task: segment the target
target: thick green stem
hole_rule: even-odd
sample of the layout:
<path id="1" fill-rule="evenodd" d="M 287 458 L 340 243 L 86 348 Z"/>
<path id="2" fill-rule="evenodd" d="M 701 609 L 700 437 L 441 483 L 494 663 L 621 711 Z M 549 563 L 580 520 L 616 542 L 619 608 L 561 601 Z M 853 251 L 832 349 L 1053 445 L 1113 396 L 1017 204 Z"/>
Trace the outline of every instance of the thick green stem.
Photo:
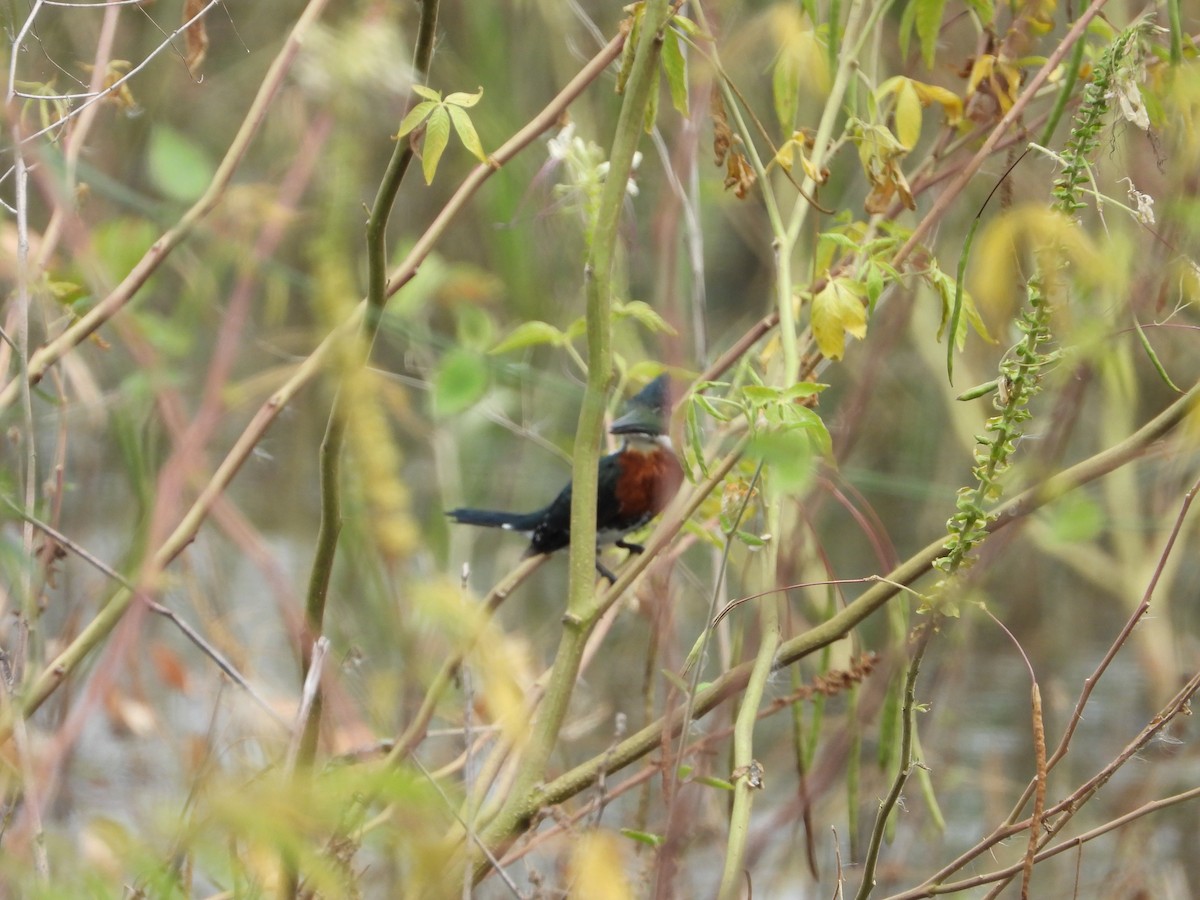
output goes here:
<path id="1" fill-rule="evenodd" d="M 311 641 L 322 633 L 328 590 L 341 528 L 341 459 L 345 443 L 346 425 L 345 393 L 341 387 L 334 397 L 320 451 L 321 518 L 307 594 L 305 621 L 308 637 L 303 648 L 304 676 L 308 673 L 311 662 Z M 342 381 L 354 377 L 367 364 L 387 295 L 386 228 L 397 193 L 413 157 L 412 144 L 398 140 L 382 179 L 366 225 L 366 250 L 368 269 L 367 311 L 362 321 L 357 348 L 341 375 Z M 433 53 L 439 1 L 422 0 L 414 66 L 420 82 L 427 80 Z M 315 756 L 322 712 L 322 692 L 318 689 L 306 721 L 298 758 L 301 767 L 311 763 Z"/>
<path id="2" fill-rule="evenodd" d="M 771 674 L 780 640 L 780 627 L 777 601 L 772 597 L 766 597 L 759 607 L 760 643 L 734 727 L 733 744 L 733 770 L 734 792 L 724 866 L 718 896 L 724 900 L 737 897 L 742 883 L 742 870 L 749 827 L 753 791 L 763 789 L 763 779 L 753 752 L 753 734 L 766 684 Z M 768 496 L 775 495 L 767 504 L 767 529 L 772 536 L 762 560 L 763 583 L 775 585 L 778 557 L 778 539 L 782 498 L 768 485 Z"/>
<path id="3" fill-rule="evenodd" d="M 588 378 L 576 436 L 572 488 L 571 541 L 569 552 L 569 597 L 564 629 L 543 703 L 508 797 L 483 836 L 489 847 L 508 841 L 528 817 L 527 809 L 537 809 L 535 787 L 541 782 L 570 701 L 587 637 L 595 621 L 594 609 L 596 510 L 598 463 L 604 413 L 611 374 L 611 292 L 618 226 L 633 160 L 641 134 L 661 48 L 662 34 L 670 12 L 667 0 L 655 0 L 644 8 L 639 38 L 609 158 L 609 172 L 599 204 L 587 267 Z"/>

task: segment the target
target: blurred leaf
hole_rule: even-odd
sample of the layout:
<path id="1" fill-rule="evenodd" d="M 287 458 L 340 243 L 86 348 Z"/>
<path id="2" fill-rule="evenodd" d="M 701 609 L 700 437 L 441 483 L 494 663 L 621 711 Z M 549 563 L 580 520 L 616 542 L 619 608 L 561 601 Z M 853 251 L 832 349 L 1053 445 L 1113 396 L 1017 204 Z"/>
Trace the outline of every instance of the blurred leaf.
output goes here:
<path id="1" fill-rule="evenodd" d="M 662 844 L 663 840 L 661 835 L 626 828 L 622 828 L 620 832 L 622 835 L 645 845 L 656 848 Z"/>
<path id="2" fill-rule="evenodd" d="M 676 31 L 669 29 L 665 32 L 662 53 L 663 68 L 666 74 L 674 108 L 684 116 L 688 116 L 688 95 L 687 64 L 680 45 L 680 37 Z"/>
<path id="3" fill-rule="evenodd" d="M 904 678 L 902 674 L 896 672 L 888 681 L 880 721 L 877 757 L 879 769 L 886 773 L 894 772 L 900 753 L 900 728 Z"/>
<path id="4" fill-rule="evenodd" d="M 802 90 L 823 97 L 829 90 L 829 72 L 823 45 L 809 18 L 800 7 L 794 4 L 775 4 L 769 13 L 768 22 L 771 37 L 778 49 L 772 71 L 772 85 L 774 108 L 781 126 L 786 132 L 793 129 Z"/>
<path id="5" fill-rule="evenodd" d="M 429 101 L 433 101 L 436 104 L 440 104 L 442 100 L 441 93 L 424 85 L 414 84 L 412 87 L 413 92 Z"/>
<path id="6" fill-rule="evenodd" d="M 1015 305 L 1024 299 L 1025 274 L 1031 270 L 1029 259 L 1033 258 L 1042 273 L 1059 273 L 1069 263 L 1068 271 L 1061 277 L 1071 276 L 1093 290 L 1122 294 L 1129 275 L 1127 267 L 1121 266 L 1115 247 L 1108 246 L 1102 249 L 1075 220 L 1040 203 L 1028 203 L 1013 207 L 988 223 L 974 243 L 971 255 L 971 289 L 980 310 L 994 322 L 1008 320 Z"/>
<path id="7" fill-rule="evenodd" d="M 433 409 L 438 416 L 450 416 L 463 411 L 476 403 L 484 394 L 488 385 L 488 375 L 486 366 L 477 354 L 463 350 L 452 350 L 441 359 L 433 378 Z"/>
<path id="8" fill-rule="evenodd" d="M 661 67 L 653 69 L 650 75 L 651 85 L 645 110 L 643 125 L 644 131 L 648 134 L 652 132 L 657 122 L 658 105 L 663 71 Z"/>
<path id="9" fill-rule="evenodd" d="M 799 102 L 799 63 L 795 56 L 784 48 L 778 55 L 772 73 L 772 83 L 773 99 L 777 118 L 782 128 L 790 130 L 794 125 Z"/>
<path id="10" fill-rule="evenodd" d="M 693 783 L 699 784 L 726 791 L 735 791 L 735 786 L 730 781 L 712 776 L 699 776 L 692 779 Z"/>
<path id="11" fill-rule="evenodd" d="M 676 334 L 675 330 L 647 303 L 637 300 L 614 304 L 613 311 L 616 319 L 632 318 L 648 330 L 657 333 Z"/>
<path id="12" fill-rule="evenodd" d="M 631 72 L 637 43 L 645 9 L 643 3 L 638 3 L 631 6 L 629 17 L 621 23 L 623 28 L 627 28 L 627 36 L 622 50 L 621 63 L 618 71 L 615 89 L 617 94 L 623 94 L 628 79 Z"/>
<path id="13" fill-rule="evenodd" d="M 915 8 L 915 28 L 921 45 L 922 55 L 927 68 L 933 67 L 945 4 L 945 0 L 910 0 Z"/>
<path id="14" fill-rule="evenodd" d="M 921 131 L 922 119 L 921 101 L 911 81 L 905 79 L 897 94 L 895 113 L 896 131 L 900 143 L 910 150 L 915 147 L 919 140 Z"/>
<path id="15" fill-rule="evenodd" d="M 495 324 L 492 317 L 487 311 L 476 306 L 459 306 L 456 311 L 456 333 L 459 345 L 483 353 L 494 340 Z"/>
<path id="16" fill-rule="evenodd" d="M 147 162 L 150 181 L 161 194 L 177 201 L 192 202 L 202 195 L 210 183 L 214 170 L 212 162 L 205 150 L 189 137 L 165 125 L 156 125 L 152 132 L 149 145 Z"/>
<path id="17" fill-rule="evenodd" d="M 590 830 L 573 839 L 569 868 L 572 899 L 577 900 L 631 900 L 634 895 L 625 873 L 625 866 L 620 845 L 612 832 L 600 830 Z"/>
<path id="18" fill-rule="evenodd" d="M 965 4 L 970 10 L 974 11 L 981 21 L 981 24 L 986 27 L 993 24 L 995 16 L 995 9 L 994 0 L 965 0 Z"/>
<path id="19" fill-rule="evenodd" d="M 739 529 L 734 532 L 734 537 L 739 541 L 748 547 L 753 550 L 759 549 L 766 546 L 766 541 L 760 536 L 744 530 Z"/>
<path id="20" fill-rule="evenodd" d="M 146 339 L 161 353 L 168 358 L 176 360 L 183 358 L 195 344 L 198 335 L 193 327 L 173 317 L 161 315 L 155 311 L 147 308 L 134 310 L 134 316 Z"/>
<path id="21" fill-rule="evenodd" d="M 811 313 L 811 327 L 821 353 L 831 360 L 841 359 L 844 354 L 845 337 L 847 333 L 860 339 L 865 336 L 867 328 L 867 316 L 863 301 L 865 292 L 862 285 L 847 278 L 834 278 L 813 298 Z"/>
<path id="22" fill-rule="evenodd" d="M 700 29 L 697 23 L 688 17 L 681 15 L 674 15 L 671 20 L 671 26 L 677 28 L 690 37 L 706 40 L 712 40 L 712 36 Z"/>
<path id="23" fill-rule="evenodd" d="M 554 346 L 562 345 L 566 337 L 559 329 L 545 322 L 535 320 L 521 324 L 489 351 L 493 355 L 534 346 L 548 344 Z"/>
<path id="24" fill-rule="evenodd" d="M 1107 523 L 1107 517 L 1101 506 L 1087 492 L 1075 491 L 1067 494 L 1046 508 L 1042 516 L 1046 522 L 1054 539 L 1066 543 L 1081 543 L 1094 540 L 1104 533 Z"/>
<path id="25" fill-rule="evenodd" d="M 425 135 L 422 147 L 422 166 L 425 179 L 427 184 L 431 184 L 441 157 L 448 143 L 450 128 L 449 115 L 444 107 L 440 106 L 431 112 L 426 123 Z"/>
<path id="26" fill-rule="evenodd" d="M 188 670 L 181 657 L 165 644 L 161 642 L 156 642 L 150 646 L 150 658 L 154 665 L 159 683 L 164 684 L 179 692 L 187 691 L 188 684 Z"/>
<path id="27" fill-rule="evenodd" d="M 779 490 L 786 492 L 802 490 L 808 484 L 815 472 L 817 459 L 817 450 L 810 435 L 805 430 L 777 428 L 758 432 L 751 440 L 746 453 L 752 458 L 762 460 L 769 469 L 770 475 Z"/>
<path id="28" fill-rule="evenodd" d="M 196 18 L 195 22 L 186 28 L 185 35 L 185 63 L 190 73 L 194 75 L 203 62 L 209 45 L 209 41 L 204 17 L 200 15 L 208 4 L 206 0 L 185 0 L 182 16 L 182 22 L 186 23 Z"/>

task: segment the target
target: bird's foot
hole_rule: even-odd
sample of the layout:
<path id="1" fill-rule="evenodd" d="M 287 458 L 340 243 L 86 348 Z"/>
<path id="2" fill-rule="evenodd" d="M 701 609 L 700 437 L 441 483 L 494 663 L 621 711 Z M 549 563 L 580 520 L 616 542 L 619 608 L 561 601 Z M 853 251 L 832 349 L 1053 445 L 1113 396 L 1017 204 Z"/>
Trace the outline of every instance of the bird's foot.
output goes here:
<path id="1" fill-rule="evenodd" d="M 596 569 L 600 576 L 606 579 L 610 584 L 615 584 L 616 578 L 615 574 L 600 562 L 601 561 L 597 558 L 595 565 Z"/>
<path id="2" fill-rule="evenodd" d="M 628 550 L 632 554 L 638 555 L 642 554 L 645 550 L 644 546 L 639 544 L 623 541 L 625 540 L 617 540 L 614 545 L 619 548 Z"/>

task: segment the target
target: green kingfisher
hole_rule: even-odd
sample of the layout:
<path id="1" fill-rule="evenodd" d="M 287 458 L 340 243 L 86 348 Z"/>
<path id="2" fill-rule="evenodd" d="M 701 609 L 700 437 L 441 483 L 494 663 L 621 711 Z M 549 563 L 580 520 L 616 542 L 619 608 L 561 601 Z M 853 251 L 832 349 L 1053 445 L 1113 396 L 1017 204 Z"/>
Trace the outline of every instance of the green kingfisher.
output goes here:
<path id="1" fill-rule="evenodd" d="M 682 471 L 666 432 L 666 423 L 670 408 L 668 377 L 664 374 L 652 381 L 630 400 L 623 414 L 612 423 L 609 432 L 622 437 L 622 446 L 616 451 L 599 459 L 597 511 L 597 546 L 611 544 L 634 553 L 644 552 L 642 546 L 624 540 L 625 535 L 648 523 L 674 496 L 682 481 Z M 525 514 L 459 507 L 446 513 L 456 523 L 505 529 L 529 535 L 530 543 L 526 555 L 552 553 L 569 545 L 572 487 L 569 482 L 551 503 L 544 508 Z M 611 582 L 615 582 L 615 575 L 597 560 L 596 570 Z"/>

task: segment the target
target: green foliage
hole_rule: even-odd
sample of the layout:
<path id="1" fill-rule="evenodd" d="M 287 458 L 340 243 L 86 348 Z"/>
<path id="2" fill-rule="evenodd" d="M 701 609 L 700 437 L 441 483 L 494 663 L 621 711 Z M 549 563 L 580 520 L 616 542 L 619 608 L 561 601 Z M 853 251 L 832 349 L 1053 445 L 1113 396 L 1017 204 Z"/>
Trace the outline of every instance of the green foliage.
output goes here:
<path id="1" fill-rule="evenodd" d="M 529 321 L 520 324 L 491 348 L 490 353 L 499 355 L 541 346 L 548 346 L 565 350 L 580 359 L 573 346 L 574 342 L 586 334 L 586 319 L 578 318 L 563 330 L 543 321 Z M 675 332 L 662 316 L 643 301 L 613 301 L 612 312 L 614 323 L 631 322 L 638 325 L 648 333 L 671 334 Z"/>
<path id="2" fill-rule="evenodd" d="M 481 162 L 486 163 L 487 157 L 470 116 L 466 111 L 476 105 L 483 96 L 482 86 L 476 93 L 453 92 L 443 99 L 439 92 L 422 85 L 413 85 L 413 91 L 424 99 L 413 107 L 402 120 L 396 136 L 398 141 L 423 126 L 422 165 L 426 183 L 431 184 L 441 158 L 448 144 L 452 125 L 464 147 Z"/>
<path id="3" fill-rule="evenodd" d="M 436 414 L 441 417 L 451 416 L 470 408 L 482 398 L 488 386 L 489 380 L 487 368 L 480 356 L 474 352 L 466 350 L 452 350 L 440 359 L 433 381 L 433 407 Z"/>
<path id="4" fill-rule="evenodd" d="M 783 389 L 754 385 L 743 387 L 743 396 L 747 402 L 747 413 L 753 431 L 748 451 L 750 458 L 763 461 L 776 489 L 786 492 L 800 492 L 809 484 L 818 462 L 831 453 L 831 438 L 820 416 L 805 404 L 823 390 L 825 385 L 802 382 Z"/>
<path id="5" fill-rule="evenodd" d="M 147 161 L 148 173 L 151 181 L 161 194 L 171 199 L 189 203 L 199 198 L 210 183 L 215 167 L 207 152 L 196 142 L 184 134 L 169 126 L 159 124 L 152 130 Z"/>

